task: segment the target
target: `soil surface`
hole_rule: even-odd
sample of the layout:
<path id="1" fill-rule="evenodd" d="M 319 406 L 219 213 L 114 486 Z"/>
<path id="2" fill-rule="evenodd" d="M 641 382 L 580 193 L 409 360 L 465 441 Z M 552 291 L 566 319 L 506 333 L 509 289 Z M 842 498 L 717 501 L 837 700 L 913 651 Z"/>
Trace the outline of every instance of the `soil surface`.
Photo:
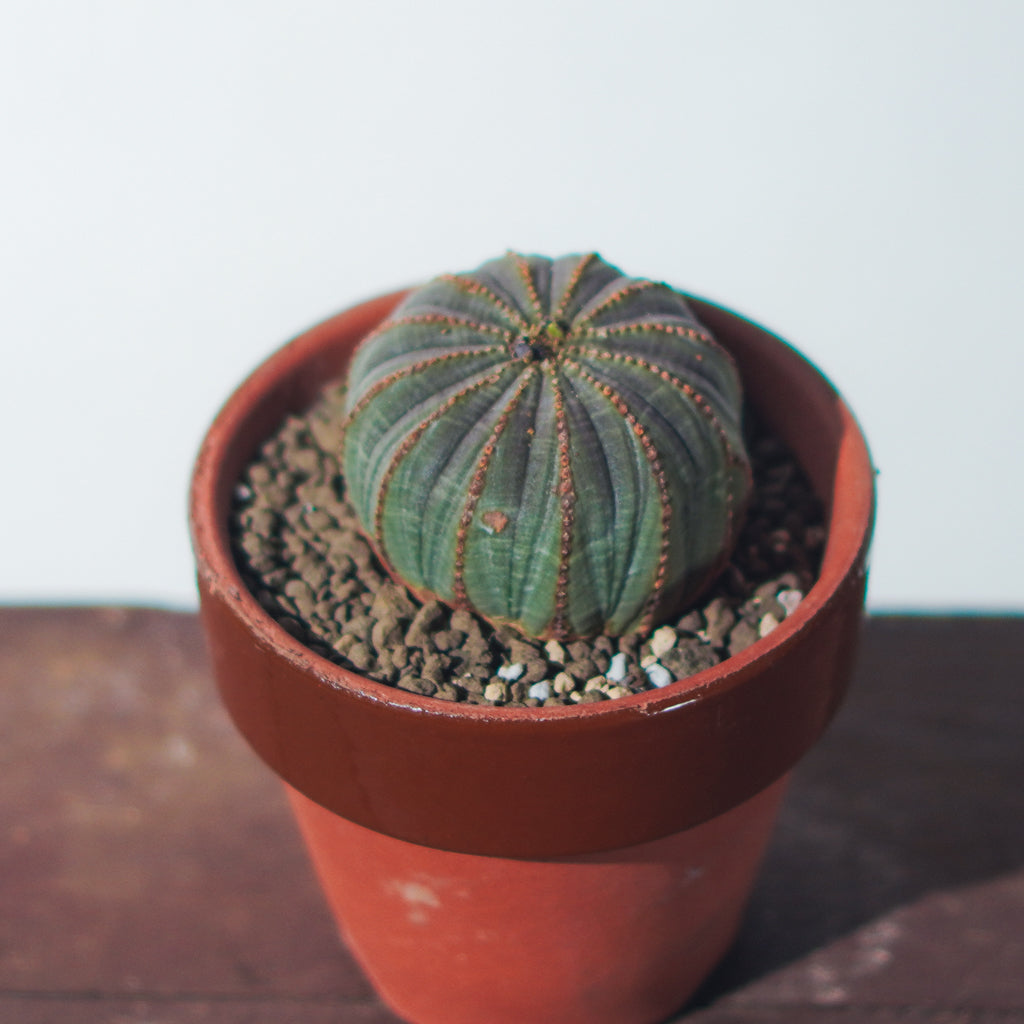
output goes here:
<path id="1" fill-rule="evenodd" d="M 779 441 L 754 425 L 747 438 L 754 474 L 754 494 L 733 558 L 697 607 L 648 634 L 567 642 L 529 641 L 510 629 L 497 630 L 475 615 L 432 601 L 421 603 L 389 578 L 360 532 L 345 495 L 340 469 L 342 387 L 330 388 L 306 415 L 289 417 L 258 454 L 237 487 L 232 526 L 236 557 L 247 583 L 263 607 L 292 634 L 322 656 L 380 682 L 431 697 L 482 704 L 539 706 L 607 700 L 666 685 L 720 662 L 767 635 L 794 610 L 816 578 L 826 534 L 821 506 L 793 457 Z"/>

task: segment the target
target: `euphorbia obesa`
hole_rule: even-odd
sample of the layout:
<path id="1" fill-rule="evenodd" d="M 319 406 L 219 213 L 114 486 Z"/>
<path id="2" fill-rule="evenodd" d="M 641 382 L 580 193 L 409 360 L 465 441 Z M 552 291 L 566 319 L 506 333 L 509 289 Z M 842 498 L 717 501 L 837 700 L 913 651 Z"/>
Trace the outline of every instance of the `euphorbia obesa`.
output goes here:
<path id="1" fill-rule="evenodd" d="M 691 600 L 717 573 L 730 552 L 750 491 L 750 469 L 741 434 L 742 388 L 732 360 L 693 315 L 683 295 L 663 283 L 627 277 L 595 254 L 548 258 L 510 253 L 469 273 L 442 276 L 412 292 L 360 346 L 349 371 L 343 465 L 346 487 L 363 528 L 389 570 L 415 593 L 471 609 L 496 624 L 510 624 L 529 636 L 567 638 L 648 628 L 663 614 Z"/>

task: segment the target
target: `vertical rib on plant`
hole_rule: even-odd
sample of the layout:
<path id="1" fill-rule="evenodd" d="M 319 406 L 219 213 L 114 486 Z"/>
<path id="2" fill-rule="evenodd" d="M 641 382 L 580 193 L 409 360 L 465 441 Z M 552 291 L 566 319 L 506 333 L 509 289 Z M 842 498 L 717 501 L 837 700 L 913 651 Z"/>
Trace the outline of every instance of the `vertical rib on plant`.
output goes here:
<path id="1" fill-rule="evenodd" d="M 661 613 L 694 599 L 727 558 L 750 491 L 749 463 L 741 439 L 741 386 L 731 359 L 694 317 L 682 295 L 662 283 L 627 277 L 593 253 L 551 259 L 510 253 L 469 273 L 442 276 L 415 291 L 361 344 L 349 371 L 343 468 L 350 501 L 382 560 L 413 592 L 471 609 L 496 624 L 511 624 L 528 636 L 568 638 L 649 628 Z"/>

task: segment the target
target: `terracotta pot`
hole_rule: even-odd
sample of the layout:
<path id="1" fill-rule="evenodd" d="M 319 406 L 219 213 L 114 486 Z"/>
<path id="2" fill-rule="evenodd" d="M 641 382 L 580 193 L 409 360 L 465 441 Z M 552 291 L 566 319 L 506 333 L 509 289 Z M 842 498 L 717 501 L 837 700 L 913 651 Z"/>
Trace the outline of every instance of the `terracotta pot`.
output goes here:
<path id="1" fill-rule="evenodd" d="M 355 345 L 402 297 L 395 293 L 352 308 L 305 333 L 270 358 L 232 396 L 211 427 L 198 459 L 192 486 L 191 521 L 204 623 L 222 698 L 241 732 L 284 782 L 342 934 L 382 996 L 398 1013 L 418 1023 L 651 1024 L 682 1004 L 723 954 L 737 931 L 788 773 L 830 721 L 848 685 L 861 613 L 874 508 L 874 474 L 864 439 L 847 407 L 819 372 L 782 341 L 728 311 L 695 299 L 696 312 L 738 360 L 749 399 L 772 428 L 792 447 L 828 510 L 829 533 L 820 579 L 793 613 L 768 636 L 725 663 L 663 689 L 596 704 L 532 709 L 459 705 L 409 694 L 346 671 L 311 652 L 270 619 L 244 585 L 229 553 L 228 518 L 232 492 L 244 466 L 286 415 L 307 408 L 326 381 L 342 373 Z"/>

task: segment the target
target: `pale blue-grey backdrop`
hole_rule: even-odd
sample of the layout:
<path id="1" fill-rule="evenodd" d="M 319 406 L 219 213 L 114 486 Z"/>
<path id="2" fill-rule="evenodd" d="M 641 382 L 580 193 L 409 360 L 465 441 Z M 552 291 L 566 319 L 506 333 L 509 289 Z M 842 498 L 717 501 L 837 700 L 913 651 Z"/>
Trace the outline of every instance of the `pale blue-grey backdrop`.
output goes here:
<path id="1" fill-rule="evenodd" d="M 551 254 L 594 248 L 632 274 L 658 277 L 731 305 L 789 337 L 833 378 L 862 419 L 882 475 L 870 603 L 876 608 L 1024 609 L 1020 411 L 1024 121 L 1024 4 L 1011 0 L 835 0 L 686 0 L 348 3 L 319 0 L 145 3 L 129 0 L 8 0 L 0 13 L 0 289 L 2 486 L 0 600 L 194 603 L 184 501 L 191 458 L 216 407 L 250 367 L 297 330 L 355 300 L 448 270 L 466 269 L 509 247 Z"/>

